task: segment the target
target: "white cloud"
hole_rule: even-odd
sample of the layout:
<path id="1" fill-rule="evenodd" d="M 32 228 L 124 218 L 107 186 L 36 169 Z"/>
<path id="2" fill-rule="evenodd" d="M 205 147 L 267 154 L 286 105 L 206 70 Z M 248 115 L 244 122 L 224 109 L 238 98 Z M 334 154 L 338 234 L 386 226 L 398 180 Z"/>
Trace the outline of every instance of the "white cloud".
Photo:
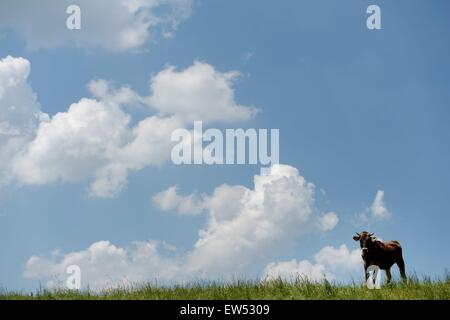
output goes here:
<path id="1" fill-rule="evenodd" d="M 14 58 L 9 56 L 0 60 L 0 168 L 0 185 L 8 183 L 11 179 L 11 158 L 24 147 L 28 141 L 32 139 L 35 131 L 40 122 L 44 122 L 48 120 L 48 116 L 41 111 L 34 92 L 28 82 L 28 78 L 30 73 L 30 64 L 28 60 L 21 58 Z"/>
<path id="2" fill-rule="evenodd" d="M 185 196 L 179 195 L 179 186 L 173 186 L 156 194 L 152 198 L 154 204 L 164 211 L 171 211 L 180 214 L 199 214 L 207 210 L 211 223 L 215 223 L 232 219 L 239 214 L 244 196 L 248 189 L 242 186 L 230 186 L 225 184 L 216 188 L 211 196 L 204 194 L 200 195 L 192 194 Z"/>
<path id="3" fill-rule="evenodd" d="M 239 73 L 235 71 L 223 73 L 217 71 L 211 65 L 197 61 L 193 65 L 182 71 L 177 71 L 174 67 L 170 66 L 153 77 L 151 86 L 152 92 L 150 99 L 150 105 L 154 107 L 162 115 L 176 115 L 183 118 L 186 122 L 192 122 L 196 120 L 202 120 L 205 122 L 230 122 L 250 119 L 257 113 L 256 109 L 236 104 L 233 85 Z"/>
<path id="4" fill-rule="evenodd" d="M 254 176 L 254 190 L 241 186 L 233 186 L 223 185 L 215 189 L 212 195 L 181 197 L 177 194 L 177 189 L 173 187 L 158 195 L 156 203 L 163 209 L 169 209 L 180 208 L 180 204 L 186 203 L 190 205 L 195 202 L 194 208 L 198 211 L 202 209 L 208 212 L 209 221 L 207 229 L 200 231 L 200 237 L 188 258 L 188 265 L 191 270 L 207 276 L 211 275 L 222 276 L 232 270 L 245 273 L 266 258 L 267 253 L 275 251 L 276 247 L 282 248 L 289 245 L 295 238 L 304 233 L 318 229 L 322 229 L 323 219 L 316 208 L 314 199 L 315 189 L 313 184 L 306 181 L 299 173 L 297 169 L 286 165 L 275 165 L 270 175 Z M 328 231 L 337 224 L 337 217 L 334 213 L 325 215 Z M 172 207 L 169 203 L 170 199 L 174 201 Z"/>
<path id="5" fill-rule="evenodd" d="M 36 132 L 35 138 L 29 143 L 24 151 L 16 155 L 13 167 L 13 171 L 18 180 L 22 183 L 30 185 L 36 185 L 60 182 L 74 182 L 86 179 L 92 179 L 91 195 L 101 197 L 108 197 L 115 196 L 126 185 L 128 172 L 132 170 L 138 170 L 151 165 L 159 165 L 168 160 L 170 152 L 171 143 L 169 139 L 170 133 L 182 125 L 178 120 L 171 118 L 148 117 L 141 121 L 134 127 L 130 126 L 130 117 L 121 107 L 124 101 L 119 102 L 108 97 L 100 100 L 85 98 L 70 106 L 68 111 L 59 113 L 52 117 L 50 121 L 41 123 Z"/>
<path id="6" fill-rule="evenodd" d="M 320 222 L 321 226 L 324 231 L 330 231 L 335 228 L 336 225 L 338 224 L 339 220 L 338 216 L 333 212 L 328 212 L 330 213 L 327 213 L 320 218 Z"/>
<path id="7" fill-rule="evenodd" d="M 254 189 L 243 189 L 240 185 L 238 190 L 242 190 L 242 197 L 235 208 L 236 212 L 227 219 L 218 220 L 214 216 L 209 222 L 208 227 L 200 232 L 200 237 L 189 257 L 189 267 L 194 271 L 200 272 L 206 276 L 219 276 L 229 273 L 231 269 L 238 274 L 247 272 L 266 259 L 267 255 L 287 246 L 302 233 L 309 232 L 313 227 L 317 215 L 314 199 L 314 185 L 306 181 L 294 167 L 283 165 L 274 165 L 271 175 L 254 176 Z M 227 198 L 217 198 L 224 193 L 215 192 L 216 197 L 210 200 L 218 207 L 224 206 Z"/>
<path id="8" fill-rule="evenodd" d="M 171 211 L 173 210 L 181 214 L 200 214 L 203 210 L 203 202 L 194 195 L 184 196 L 186 197 L 180 196 L 177 192 L 178 188 L 176 186 L 168 188 L 168 189 L 157 194 L 152 198 L 154 203 L 159 206 L 162 210 L 167 211 Z"/>
<path id="9" fill-rule="evenodd" d="M 207 64 L 197 62 L 187 70 L 196 69 L 191 88 L 195 94 L 195 101 L 189 100 L 185 83 L 177 81 L 161 85 L 158 74 L 152 81 L 152 96 L 142 97 L 126 86 L 115 88 L 108 82 L 100 79 L 90 82 L 88 87 L 94 98 L 83 98 L 70 106 L 68 110 L 56 114 L 50 118 L 40 111 L 40 107 L 32 90 L 27 81 L 30 70 L 30 64 L 26 59 L 9 57 L 1 61 L 0 90 L 0 142 L 2 146 L 0 161 L 7 163 L 0 173 L 1 181 L 11 181 L 12 177 L 22 184 L 29 185 L 39 185 L 60 182 L 74 182 L 88 179 L 91 183 L 90 194 L 95 197 L 114 197 L 127 185 L 128 172 L 140 170 L 148 166 L 160 166 L 169 160 L 173 142 L 169 139 L 174 129 L 192 126 L 189 121 L 194 118 L 205 121 L 229 121 L 246 119 L 253 112 L 251 108 L 236 105 L 229 100 L 233 95 L 231 84 L 220 78 L 226 76 Z M 177 109 L 143 118 L 133 127 L 130 114 L 126 110 L 128 106 L 143 105 L 151 112 L 152 108 L 161 111 L 167 107 L 167 90 L 174 96 L 185 95 L 182 101 L 177 102 Z M 208 83 L 197 84 L 195 77 L 202 78 L 202 71 Z M 203 99 L 204 103 L 194 110 L 189 109 L 194 103 Z M 219 96 L 217 86 L 230 95 Z M 186 71 L 172 75 L 183 78 Z M 216 84 L 211 77 L 218 79 Z M 222 111 L 226 111 L 222 118 Z M 215 101 L 210 100 L 212 95 Z"/>
<path id="10" fill-rule="evenodd" d="M 254 176 L 254 189 L 238 186 L 221 185 L 210 195 L 205 195 L 194 200 L 179 196 L 174 186 L 156 196 L 156 203 L 167 210 L 177 210 L 190 208 L 194 210 L 201 208 L 208 213 L 208 223 L 205 229 L 200 230 L 198 239 L 191 250 L 183 254 L 179 254 L 169 260 L 156 253 L 154 259 L 160 258 L 161 268 L 145 267 L 147 260 L 140 260 L 144 264 L 137 267 L 132 263 L 123 261 L 135 261 L 136 251 L 118 251 L 109 244 L 100 246 L 104 252 L 112 252 L 121 259 L 110 261 L 109 265 L 118 264 L 117 273 L 111 276 L 113 270 L 104 267 L 105 261 L 85 258 L 92 255 L 92 249 L 65 255 L 53 260 L 39 257 L 31 257 L 25 274 L 29 277 L 40 279 L 49 278 L 62 271 L 69 263 L 76 264 L 93 276 L 92 283 L 104 284 L 108 278 L 122 278 L 126 275 L 132 275 L 133 279 L 147 279 L 167 269 L 174 272 L 161 276 L 162 280 L 170 281 L 175 280 L 179 281 L 199 278 L 216 279 L 229 279 L 234 276 L 253 275 L 264 268 L 281 250 L 285 250 L 303 234 L 310 232 L 320 231 L 319 224 L 320 215 L 315 207 L 315 187 L 301 176 L 296 168 L 285 165 L 275 165 L 270 175 Z M 321 268 L 314 267 L 317 275 Z M 308 268 L 306 264 L 301 264 L 302 269 Z M 80 257 L 75 260 L 70 257 Z"/>
<path id="11" fill-rule="evenodd" d="M 0 5 L 0 27 L 9 28 L 19 33 L 26 41 L 27 47 L 31 49 L 44 49 L 65 46 L 71 46 L 87 48 L 101 48 L 112 51 L 122 51 L 132 49 L 139 49 L 153 37 L 158 34 L 172 34 L 181 21 L 189 17 L 191 13 L 192 0 L 79 0 L 75 2 L 81 9 L 81 30 L 67 30 L 66 21 L 69 16 L 66 12 L 67 7 L 75 3 L 70 0 L 61 0 L 57 1 L 49 0 L 32 1 L 20 0 L 1 0 Z"/>
<path id="12" fill-rule="evenodd" d="M 298 262 L 294 259 L 289 261 L 275 263 L 271 263 L 267 265 L 263 273 L 262 279 L 265 281 L 268 281 L 280 279 L 287 281 L 307 280 L 315 282 L 319 282 L 325 279 L 329 281 L 334 280 L 334 275 L 327 273 L 324 265 L 318 264 L 313 264 L 307 260 L 303 260 Z"/>
<path id="13" fill-rule="evenodd" d="M 365 225 L 367 226 L 367 229 L 370 229 L 370 225 L 375 222 L 380 221 L 384 221 L 388 220 L 392 218 L 392 214 L 386 207 L 384 201 L 384 191 L 378 190 L 376 194 L 375 198 L 371 206 L 367 208 L 361 213 L 357 214 L 355 219 L 354 224 L 358 226 Z"/>
<path id="14" fill-rule="evenodd" d="M 332 270 L 343 270 L 354 271 L 361 267 L 362 260 L 361 259 L 361 253 L 359 249 L 356 249 L 352 251 L 349 250 L 346 245 L 341 245 L 338 249 L 331 246 L 323 247 L 314 257 L 316 262 L 326 266 Z"/>
<path id="15" fill-rule="evenodd" d="M 52 117 L 51 121 L 40 124 L 36 134 L 36 138 L 30 143 L 25 153 L 18 157 L 15 167 L 15 172 L 22 182 L 29 184 L 41 184 L 53 182 L 58 180 L 67 181 L 75 181 L 86 177 L 98 167 L 109 160 L 108 158 L 117 152 L 117 148 L 126 142 L 129 133 L 128 128 L 130 117 L 121 110 L 118 105 L 113 104 L 109 105 L 93 99 L 83 99 L 76 103 L 72 104 L 67 112 L 61 112 Z"/>
<path id="16" fill-rule="evenodd" d="M 371 212 L 372 214 L 376 219 L 383 220 L 389 219 L 391 217 L 391 213 L 389 212 L 385 206 L 383 198 L 384 198 L 384 191 L 380 190 L 377 193 L 373 203 L 371 207 Z"/>
<path id="17" fill-rule="evenodd" d="M 204 208 L 208 210 L 210 222 L 211 225 L 219 224 L 222 222 L 230 221 L 238 217 L 243 208 L 244 202 L 249 191 L 250 190 L 243 186 L 232 186 L 225 184 L 216 188 L 211 196 L 204 198 L 204 202 L 203 204 Z"/>
<path id="18" fill-rule="evenodd" d="M 79 266 L 81 270 L 81 283 L 83 287 L 89 286 L 92 290 L 114 288 L 122 286 L 129 286 L 158 280 L 163 282 L 168 279 L 175 279 L 179 273 L 179 264 L 175 259 L 170 257 L 170 252 L 164 251 L 161 245 L 156 242 L 136 242 L 129 248 L 123 248 L 117 247 L 107 241 L 100 241 L 91 245 L 88 249 L 63 255 L 57 252 L 49 259 L 34 256 L 29 259 L 26 265 L 25 277 L 35 279 L 46 278 L 48 287 L 60 287 L 65 285 L 67 267 L 73 265 Z"/>
<path id="19" fill-rule="evenodd" d="M 342 245 L 338 248 L 328 246 L 323 248 L 314 255 L 314 264 L 307 260 L 298 261 L 294 259 L 290 261 L 271 263 L 267 265 L 263 273 L 262 279 L 266 280 L 283 279 L 287 281 L 294 281 L 298 279 L 307 279 L 311 281 L 322 281 L 326 279 L 329 281 L 338 279 L 339 277 L 351 275 L 362 267 L 362 262 L 360 250 L 356 249 L 351 252 L 346 245 Z"/>
<path id="20" fill-rule="evenodd" d="M 101 197 L 115 196 L 123 187 L 126 182 L 128 171 L 135 171 L 140 170 L 148 166 L 159 166 L 168 161 L 172 144 L 170 140 L 170 133 L 183 125 L 180 121 L 174 118 L 162 118 L 153 116 L 140 121 L 137 126 L 131 130 L 131 138 L 129 142 L 121 147 L 116 154 L 113 155 L 108 164 L 95 173 L 96 178 L 93 183 L 91 195 Z M 108 191 L 109 187 L 113 192 Z"/>

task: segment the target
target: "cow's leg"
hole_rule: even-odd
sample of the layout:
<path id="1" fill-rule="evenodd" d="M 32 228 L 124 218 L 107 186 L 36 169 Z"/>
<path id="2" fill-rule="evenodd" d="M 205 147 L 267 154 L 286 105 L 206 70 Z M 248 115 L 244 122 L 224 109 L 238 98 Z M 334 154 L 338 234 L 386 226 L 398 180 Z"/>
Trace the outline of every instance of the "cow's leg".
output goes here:
<path id="1" fill-rule="evenodd" d="M 369 273 L 368 275 L 367 269 L 368 269 L 366 265 L 364 265 L 365 276 L 366 284 L 369 277 Z"/>
<path id="2" fill-rule="evenodd" d="M 400 274 L 403 280 L 405 280 L 407 279 L 405 269 L 405 265 L 404 261 L 402 257 L 400 257 L 397 262 L 396 262 L 399 268 Z"/>
<path id="3" fill-rule="evenodd" d="M 386 272 L 387 287 L 388 286 L 390 286 L 391 282 L 391 272 L 390 268 L 386 268 L 385 272 Z"/>

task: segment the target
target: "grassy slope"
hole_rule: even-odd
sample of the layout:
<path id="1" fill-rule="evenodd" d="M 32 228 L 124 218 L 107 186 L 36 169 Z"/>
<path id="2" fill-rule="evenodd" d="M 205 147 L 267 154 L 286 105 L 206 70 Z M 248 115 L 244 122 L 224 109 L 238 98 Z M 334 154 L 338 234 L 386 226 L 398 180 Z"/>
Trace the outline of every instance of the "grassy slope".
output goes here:
<path id="1" fill-rule="evenodd" d="M 379 290 L 369 290 L 361 285 L 346 286 L 327 283 L 320 284 L 302 281 L 294 283 L 288 283 L 281 281 L 273 281 L 268 283 L 238 282 L 227 285 L 210 284 L 200 285 L 178 286 L 167 288 L 158 288 L 150 286 L 145 286 L 138 289 L 119 289 L 97 294 L 42 290 L 34 294 L 25 294 L 0 292 L 0 299 L 41 299 L 45 300 L 54 299 L 127 299 L 138 300 L 142 299 L 153 300 L 167 300 L 176 299 L 180 300 L 227 299 L 233 300 L 242 299 L 312 299 L 316 300 L 327 299 L 339 300 L 344 299 L 437 299 L 450 300 L 450 278 L 445 280 L 437 281 L 425 280 L 421 281 L 411 280 L 405 284 L 395 284 L 388 288 L 384 287 Z"/>

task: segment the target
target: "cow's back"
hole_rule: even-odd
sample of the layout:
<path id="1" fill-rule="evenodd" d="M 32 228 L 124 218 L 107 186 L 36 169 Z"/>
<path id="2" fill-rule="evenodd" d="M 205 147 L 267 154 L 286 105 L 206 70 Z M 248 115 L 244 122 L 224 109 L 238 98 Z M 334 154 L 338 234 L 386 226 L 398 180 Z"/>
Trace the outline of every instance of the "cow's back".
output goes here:
<path id="1" fill-rule="evenodd" d="M 370 254 L 366 262 L 368 265 L 373 264 L 378 265 L 382 269 L 387 269 L 391 267 L 398 259 L 402 254 L 402 250 L 401 246 L 399 242 L 395 240 L 384 243 L 384 242 L 380 241 L 375 241 L 374 243 L 376 250 L 371 254 Z"/>
<path id="2" fill-rule="evenodd" d="M 385 243 L 385 249 L 391 251 L 401 251 L 402 248 L 400 243 L 399 242 L 395 240 L 388 241 L 390 242 Z"/>

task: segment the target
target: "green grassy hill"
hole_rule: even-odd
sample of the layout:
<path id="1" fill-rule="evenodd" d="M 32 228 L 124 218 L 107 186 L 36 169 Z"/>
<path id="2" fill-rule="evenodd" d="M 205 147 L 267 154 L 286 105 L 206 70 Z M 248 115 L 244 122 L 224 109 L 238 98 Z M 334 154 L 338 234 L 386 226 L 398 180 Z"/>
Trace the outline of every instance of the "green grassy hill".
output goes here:
<path id="1" fill-rule="evenodd" d="M 396 283 L 389 287 L 383 287 L 378 290 L 370 290 L 361 284 L 347 285 L 332 284 L 327 282 L 323 283 L 314 283 L 306 281 L 298 281 L 294 283 L 288 283 L 280 280 L 262 283 L 248 282 L 242 282 L 238 281 L 232 284 L 225 285 L 221 284 L 197 284 L 182 286 L 176 286 L 164 288 L 151 286 L 111 290 L 100 293 L 40 290 L 32 294 L 13 293 L 0 290 L 0 299 L 37 299 L 48 300 L 87 299 L 94 300 L 98 299 L 153 300 L 169 300 L 174 299 L 189 300 L 220 299 L 218 300 L 277 299 L 327 300 L 370 299 L 439 299 L 450 300 L 450 280 L 448 275 L 445 280 L 439 280 L 433 281 L 429 279 L 421 280 L 410 280 L 406 283 Z"/>

